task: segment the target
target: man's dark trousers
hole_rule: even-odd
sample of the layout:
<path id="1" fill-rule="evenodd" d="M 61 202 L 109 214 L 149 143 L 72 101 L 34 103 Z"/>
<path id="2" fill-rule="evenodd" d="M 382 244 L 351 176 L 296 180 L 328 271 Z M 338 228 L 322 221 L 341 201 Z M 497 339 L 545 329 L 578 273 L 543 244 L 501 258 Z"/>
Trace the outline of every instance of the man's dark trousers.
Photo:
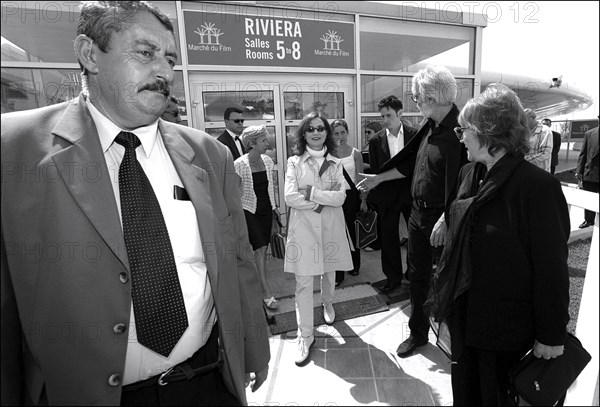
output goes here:
<path id="1" fill-rule="evenodd" d="M 409 237 L 408 244 L 408 270 L 410 283 L 409 287 L 411 306 L 411 315 L 409 319 L 409 326 L 412 336 L 420 343 L 428 340 L 429 320 L 423 309 L 430 288 L 433 269 L 433 258 L 439 258 L 443 247 L 434 248 L 430 245 L 430 238 L 433 227 L 443 213 L 445 208 L 419 208 L 415 203 L 413 205 L 408 226 Z"/>
<path id="2" fill-rule="evenodd" d="M 381 220 L 381 252 L 382 270 L 387 279 L 387 284 L 392 286 L 401 284 L 403 275 L 401 251 L 399 227 L 400 215 L 404 213 L 405 219 L 409 219 L 411 207 L 409 203 L 401 203 L 401 204 L 379 208 L 378 215 Z"/>

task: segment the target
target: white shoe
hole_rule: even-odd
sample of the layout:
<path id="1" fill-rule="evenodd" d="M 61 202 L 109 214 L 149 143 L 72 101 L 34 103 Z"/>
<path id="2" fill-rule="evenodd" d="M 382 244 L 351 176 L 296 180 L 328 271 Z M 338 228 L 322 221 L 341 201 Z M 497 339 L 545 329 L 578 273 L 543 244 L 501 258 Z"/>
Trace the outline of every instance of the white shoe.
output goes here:
<path id="1" fill-rule="evenodd" d="M 335 319 L 335 312 L 332 304 L 330 303 L 328 304 L 323 304 L 323 313 L 325 322 L 329 325 L 333 324 L 333 323 Z"/>
<path id="2" fill-rule="evenodd" d="M 309 355 L 310 348 L 314 343 L 315 340 L 313 335 L 306 337 L 298 336 L 298 353 L 295 362 L 296 365 L 301 366 L 307 359 Z"/>

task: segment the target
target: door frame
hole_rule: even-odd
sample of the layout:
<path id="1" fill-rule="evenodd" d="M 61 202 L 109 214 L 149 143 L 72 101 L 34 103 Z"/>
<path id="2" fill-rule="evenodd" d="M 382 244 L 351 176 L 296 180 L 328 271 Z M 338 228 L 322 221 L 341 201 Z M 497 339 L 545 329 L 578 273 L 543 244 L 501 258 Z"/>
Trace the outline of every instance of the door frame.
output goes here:
<path id="1" fill-rule="evenodd" d="M 284 92 L 289 91 L 312 92 L 344 92 L 344 117 L 349 127 L 350 143 L 355 146 L 359 146 L 360 136 L 360 129 L 353 129 L 356 125 L 354 102 L 355 98 L 355 77 L 351 75 L 297 74 L 272 73 L 200 72 L 189 72 L 189 79 L 192 123 L 195 128 L 202 130 L 225 127 L 223 120 L 210 122 L 205 122 L 203 92 L 248 91 L 273 91 L 274 119 L 260 120 L 251 119 L 251 125 L 262 125 L 275 127 L 275 139 L 277 163 L 274 168 L 277 172 L 278 196 L 278 202 L 282 215 L 286 210 L 284 195 L 284 187 L 287 153 L 286 127 L 298 125 L 301 120 L 285 120 Z"/>

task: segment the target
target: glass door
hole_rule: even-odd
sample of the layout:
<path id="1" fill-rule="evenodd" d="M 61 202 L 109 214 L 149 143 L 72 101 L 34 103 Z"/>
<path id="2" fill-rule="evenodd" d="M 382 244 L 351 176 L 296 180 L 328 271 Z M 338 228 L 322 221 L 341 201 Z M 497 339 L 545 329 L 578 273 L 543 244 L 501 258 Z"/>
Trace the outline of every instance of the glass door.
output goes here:
<path id="1" fill-rule="evenodd" d="M 305 115 L 316 110 L 323 111 L 330 121 L 337 119 L 346 119 L 350 128 L 350 142 L 356 146 L 358 133 L 352 130 L 355 125 L 352 92 L 352 77 L 336 77 L 335 81 L 323 75 L 304 75 L 300 77 L 289 74 L 278 74 L 190 73 L 190 86 L 192 90 L 192 108 L 190 113 L 194 119 L 194 127 L 201 129 L 216 138 L 225 130 L 224 113 L 228 107 L 238 107 L 243 111 L 244 127 L 255 125 L 266 125 L 270 135 L 268 139 L 270 147 L 266 154 L 272 158 L 275 164 L 274 177 L 276 203 L 281 213 L 285 215 L 284 184 L 287 158 L 294 153 L 296 142 L 295 131 Z"/>

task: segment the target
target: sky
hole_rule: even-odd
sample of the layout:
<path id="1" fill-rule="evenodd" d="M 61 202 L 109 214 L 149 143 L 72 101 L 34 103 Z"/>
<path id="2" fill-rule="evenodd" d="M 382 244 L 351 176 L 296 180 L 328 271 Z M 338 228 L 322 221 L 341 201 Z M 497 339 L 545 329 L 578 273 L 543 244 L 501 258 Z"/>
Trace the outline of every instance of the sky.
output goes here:
<path id="1" fill-rule="evenodd" d="M 572 86 L 594 98 L 595 103 L 587 109 L 564 116 L 553 117 L 552 120 L 569 119 L 592 119 L 597 117 L 599 112 L 599 1 L 554 2 L 550 1 L 525 2 L 503 1 L 495 2 L 481 1 L 460 2 L 437 1 L 380 1 L 384 3 L 402 4 L 437 9 L 473 11 L 482 14 L 486 10 L 488 25 L 483 30 L 482 70 L 518 74 L 543 79 L 548 79 L 562 75 L 563 86 Z"/>

